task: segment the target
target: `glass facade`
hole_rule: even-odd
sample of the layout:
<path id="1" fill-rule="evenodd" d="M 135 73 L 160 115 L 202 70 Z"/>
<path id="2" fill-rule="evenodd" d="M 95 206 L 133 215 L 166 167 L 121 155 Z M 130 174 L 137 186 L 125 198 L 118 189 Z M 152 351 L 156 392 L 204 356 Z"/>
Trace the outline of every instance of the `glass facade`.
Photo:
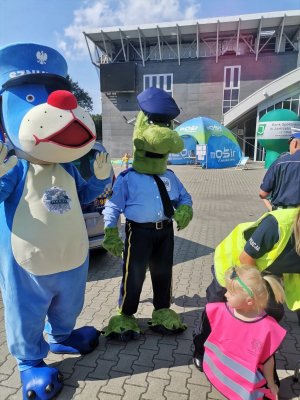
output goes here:
<path id="1" fill-rule="evenodd" d="M 293 111 L 297 114 L 300 115 L 299 105 L 300 101 L 300 93 L 297 94 L 275 103 L 274 105 L 268 106 L 270 107 L 264 109 L 259 112 L 259 119 L 266 113 L 275 109 L 287 109 Z"/>

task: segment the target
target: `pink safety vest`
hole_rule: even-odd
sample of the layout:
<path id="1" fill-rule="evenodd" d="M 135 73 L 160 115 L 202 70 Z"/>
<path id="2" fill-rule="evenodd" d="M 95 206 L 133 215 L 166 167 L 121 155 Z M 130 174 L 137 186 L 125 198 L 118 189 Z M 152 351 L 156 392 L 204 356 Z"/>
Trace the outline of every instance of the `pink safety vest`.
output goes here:
<path id="1" fill-rule="evenodd" d="M 268 396 L 271 400 L 275 399 L 269 389 L 262 387 L 267 383 L 261 371 L 262 364 L 268 360 L 270 356 L 274 354 L 286 335 L 286 331 L 271 316 L 265 316 L 254 321 L 248 322 L 237 319 L 231 312 L 226 303 L 209 303 L 206 307 L 207 313 L 211 327 L 211 333 L 205 343 L 205 351 L 203 363 L 203 368 L 207 377 L 214 386 L 225 396 L 231 400 L 256 400 L 263 399 L 264 395 Z"/>

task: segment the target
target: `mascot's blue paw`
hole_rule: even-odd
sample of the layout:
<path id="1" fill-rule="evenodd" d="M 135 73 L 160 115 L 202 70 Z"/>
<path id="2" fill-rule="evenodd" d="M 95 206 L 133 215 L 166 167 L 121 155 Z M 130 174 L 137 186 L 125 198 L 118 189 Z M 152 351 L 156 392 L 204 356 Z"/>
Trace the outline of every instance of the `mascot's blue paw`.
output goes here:
<path id="1" fill-rule="evenodd" d="M 62 342 L 58 343 L 50 343 L 50 351 L 54 353 L 61 354 L 87 354 L 93 351 L 99 344 L 99 340 L 100 332 L 93 327 L 89 326 L 86 326 L 81 328 L 73 330 L 69 338 Z"/>
<path id="2" fill-rule="evenodd" d="M 62 382 L 63 380 L 63 375 L 59 372 L 57 368 L 48 367 L 43 361 L 36 366 L 26 370 L 20 372 L 21 380 L 23 387 L 23 400 L 30 400 L 32 399 L 37 400 L 48 400 L 53 398 L 59 393 L 63 386 Z"/>

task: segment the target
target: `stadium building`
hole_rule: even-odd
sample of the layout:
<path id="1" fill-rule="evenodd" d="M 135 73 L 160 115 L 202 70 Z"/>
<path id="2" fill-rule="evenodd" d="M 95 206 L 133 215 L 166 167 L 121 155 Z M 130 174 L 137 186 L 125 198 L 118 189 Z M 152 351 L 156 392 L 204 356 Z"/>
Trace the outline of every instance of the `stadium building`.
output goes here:
<path id="1" fill-rule="evenodd" d="M 273 109 L 286 108 L 295 111 L 299 116 L 300 76 L 300 10 L 254 14 L 167 23 L 142 25 L 133 27 L 111 27 L 84 33 L 92 62 L 99 70 L 99 77 L 102 102 L 103 142 L 113 157 L 119 157 L 126 151 L 130 151 L 132 144 L 133 123 L 138 111 L 136 99 L 137 94 L 148 87 L 154 86 L 164 89 L 174 97 L 181 111 L 176 121 L 177 125 L 196 116 L 207 116 L 222 123 L 234 132 L 245 154 L 255 160 L 262 160 L 263 152 L 256 139 L 256 126 L 262 115 Z"/>

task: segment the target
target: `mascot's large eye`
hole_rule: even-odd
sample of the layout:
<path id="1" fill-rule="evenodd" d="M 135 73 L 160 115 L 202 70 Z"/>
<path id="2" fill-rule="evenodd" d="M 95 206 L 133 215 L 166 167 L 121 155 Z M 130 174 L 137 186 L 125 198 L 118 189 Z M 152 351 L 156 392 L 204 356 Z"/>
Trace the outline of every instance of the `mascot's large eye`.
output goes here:
<path id="1" fill-rule="evenodd" d="M 29 93 L 26 97 L 26 101 L 31 102 L 33 102 L 35 99 L 34 95 L 30 94 Z"/>

